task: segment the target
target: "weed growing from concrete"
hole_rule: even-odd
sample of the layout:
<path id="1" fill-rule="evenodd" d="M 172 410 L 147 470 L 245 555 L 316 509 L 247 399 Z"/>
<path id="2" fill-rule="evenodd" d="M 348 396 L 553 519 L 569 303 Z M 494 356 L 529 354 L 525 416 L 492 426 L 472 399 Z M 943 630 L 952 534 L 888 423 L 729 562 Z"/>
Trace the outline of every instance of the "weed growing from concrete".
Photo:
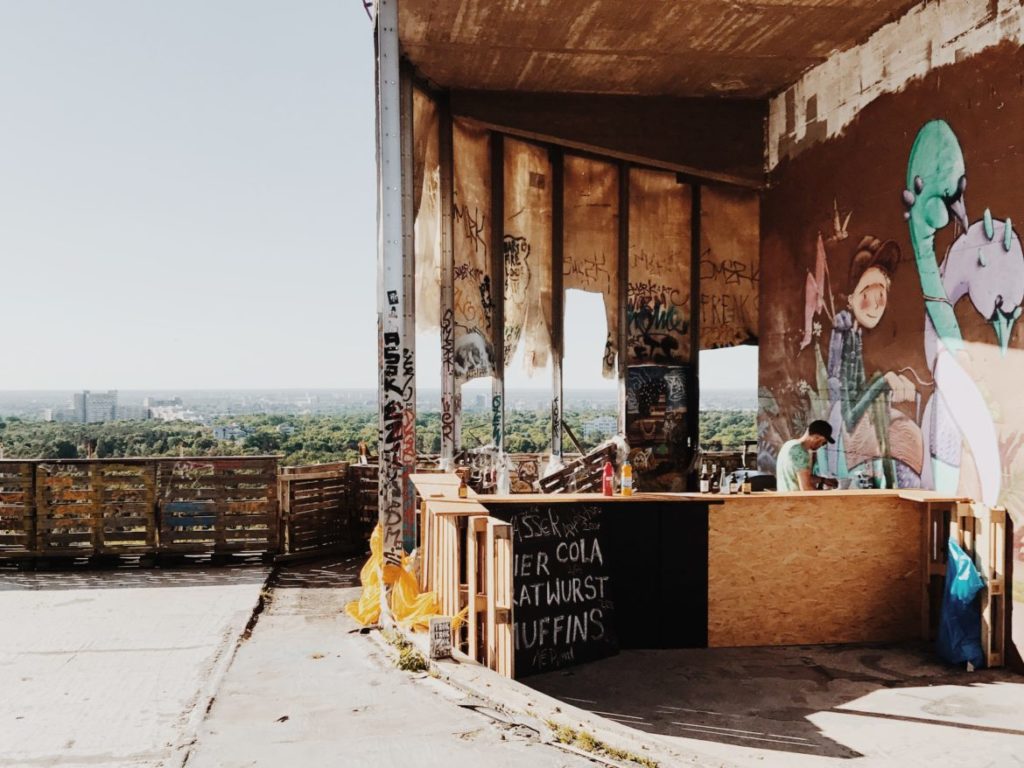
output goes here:
<path id="1" fill-rule="evenodd" d="M 623 762 L 633 763 L 644 768 L 659 768 L 659 764 L 653 759 L 613 747 L 595 738 L 586 731 L 578 731 L 568 726 L 562 725 L 550 720 L 546 723 L 552 731 L 556 741 L 569 745 L 586 752 L 614 759 Z"/>
<path id="2" fill-rule="evenodd" d="M 395 666 L 404 671 L 415 672 L 429 671 L 430 665 L 426 658 L 407 640 L 399 632 L 388 629 L 381 629 L 382 636 L 400 652 Z"/>

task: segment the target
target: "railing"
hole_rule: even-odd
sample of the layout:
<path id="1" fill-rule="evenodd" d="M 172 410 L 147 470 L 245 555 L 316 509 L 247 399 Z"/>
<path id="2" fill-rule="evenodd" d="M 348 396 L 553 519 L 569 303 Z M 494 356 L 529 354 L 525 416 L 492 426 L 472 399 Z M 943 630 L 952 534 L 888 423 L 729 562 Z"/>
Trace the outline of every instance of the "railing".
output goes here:
<path id="1" fill-rule="evenodd" d="M 185 459 L 154 459 L 0 461 L 0 558 L 92 557 L 102 555 L 150 555 L 170 553 L 219 555 L 246 552 L 272 554 L 279 551 L 279 516 L 276 457 L 206 457 Z"/>

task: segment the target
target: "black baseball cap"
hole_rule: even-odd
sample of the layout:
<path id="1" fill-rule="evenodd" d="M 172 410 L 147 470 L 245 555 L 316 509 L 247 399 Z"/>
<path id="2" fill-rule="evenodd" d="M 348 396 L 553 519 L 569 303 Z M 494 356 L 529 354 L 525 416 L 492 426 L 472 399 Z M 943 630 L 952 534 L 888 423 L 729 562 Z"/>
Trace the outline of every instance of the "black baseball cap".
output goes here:
<path id="1" fill-rule="evenodd" d="M 822 420 L 814 420 L 808 425 L 807 430 L 809 434 L 821 436 L 825 438 L 829 444 L 834 444 L 835 441 L 832 437 L 833 430 L 831 425 L 829 422 Z"/>

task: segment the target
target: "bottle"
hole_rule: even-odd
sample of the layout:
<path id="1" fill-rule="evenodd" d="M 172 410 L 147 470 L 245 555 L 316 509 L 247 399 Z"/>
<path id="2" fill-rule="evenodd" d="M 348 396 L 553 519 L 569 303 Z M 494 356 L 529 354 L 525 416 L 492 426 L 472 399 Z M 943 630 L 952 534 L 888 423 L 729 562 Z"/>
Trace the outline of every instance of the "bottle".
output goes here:
<path id="1" fill-rule="evenodd" d="M 466 482 L 466 476 L 465 471 L 460 471 L 458 474 L 460 481 L 457 494 L 459 499 L 464 499 L 468 497 L 468 486 Z"/>
<path id="2" fill-rule="evenodd" d="M 729 495 L 730 491 L 730 483 L 726 473 L 725 467 L 723 465 L 719 481 L 720 494 L 724 495 Z"/>
<path id="3" fill-rule="evenodd" d="M 719 482 L 718 477 L 717 464 L 712 464 L 709 483 L 709 491 L 712 493 L 718 493 L 719 489 Z"/>
<path id="4" fill-rule="evenodd" d="M 496 487 L 496 491 L 498 495 L 509 495 L 510 491 L 510 476 L 507 461 L 502 453 L 499 457 L 499 464 Z"/>
<path id="5" fill-rule="evenodd" d="M 613 496 L 613 484 L 614 470 L 611 461 L 606 459 L 602 473 L 602 494 L 605 496 Z"/>
<path id="6" fill-rule="evenodd" d="M 633 492 L 633 477 L 631 465 L 627 459 L 623 464 L 621 472 L 621 496 L 632 496 Z"/>
<path id="7" fill-rule="evenodd" d="M 708 473 L 708 467 L 706 463 L 703 463 L 702 466 L 700 478 L 700 483 L 699 487 L 700 493 L 709 493 L 710 489 L 710 477 Z"/>

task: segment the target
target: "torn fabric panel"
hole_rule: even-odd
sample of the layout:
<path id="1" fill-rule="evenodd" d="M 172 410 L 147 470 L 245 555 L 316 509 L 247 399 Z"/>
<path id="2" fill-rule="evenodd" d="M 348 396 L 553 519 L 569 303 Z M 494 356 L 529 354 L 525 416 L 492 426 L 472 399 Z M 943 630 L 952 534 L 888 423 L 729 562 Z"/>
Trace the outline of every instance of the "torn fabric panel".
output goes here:
<path id="1" fill-rule="evenodd" d="M 614 378 L 617 373 L 616 361 L 618 350 L 618 279 L 619 218 L 618 168 L 610 163 L 569 155 L 564 156 L 564 237 L 563 286 L 565 290 L 574 289 L 602 293 L 607 321 L 607 336 L 601 371 L 606 378 Z"/>
<path id="2" fill-rule="evenodd" d="M 494 304 L 491 275 L 490 252 L 491 235 L 490 142 L 488 131 L 458 119 L 453 122 L 453 155 L 454 159 L 452 229 L 453 251 L 454 347 L 454 367 L 456 379 L 461 382 L 493 375 L 493 364 L 492 323 Z"/>
<path id="3" fill-rule="evenodd" d="M 524 345 L 524 366 L 528 374 L 546 365 L 551 344 L 551 269 L 552 211 L 551 166 L 547 150 L 521 141 L 505 139 L 504 226 L 505 296 L 505 363 L 509 366 L 521 341 Z"/>
<path id="4" fill-rule="evenodd" d="M 759 245 L 759 197 L 758 192 L 717 186 L 703 186 L 701 190 L 701 268 L 700 347 L 706 349 L 758 343 Z"/>
<path id="5" fill-rule="evenodd" d="M 677 365 L 690 362 L 690 289 L 692 188 L 687 184 L 678 182 L 675 173 L 633 168 L 630 173 L 629 230 L 629 267 L 627 301 L 627 361 L 630 365 L 648 363 Z"/>
<path id="6" fill-rule="evenodd" d="M 437 108 L 435 102 L 418 88 L 413 91 L 414 172 L 414 230 L 415 252 L 416 320 L 417 333 L 438 330 L 440 326 L 440 266 L 441 258 L 440 235 L 439 142 Z"/>

